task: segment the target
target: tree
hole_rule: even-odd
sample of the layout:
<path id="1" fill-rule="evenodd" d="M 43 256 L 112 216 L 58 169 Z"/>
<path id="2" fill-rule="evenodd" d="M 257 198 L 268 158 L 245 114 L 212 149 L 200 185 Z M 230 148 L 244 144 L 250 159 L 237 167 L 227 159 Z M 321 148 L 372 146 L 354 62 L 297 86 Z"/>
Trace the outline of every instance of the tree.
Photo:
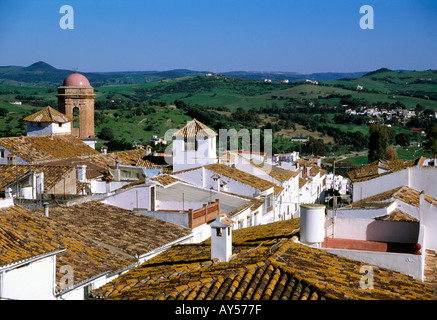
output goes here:
<path id="1" fill-rule="evenodd" d="M 4 117 L 8 114 L 8 110 L 5 108 L 0 108 L 0 117 Z"/>
<path id="2" fill-rule="evenodd" d="M 373 124 L 370 126 L 369 133 L 370 133 L 368 146 L 369 150 L 368 156 L 369 162 L 371 162 L 385 158 L 388 145 L 389 137 L 386 128 L 381 125 L 377 124 Z"/>
<path id="3" fill-rule="evenodd" d="M 410 135 L 407 133 L 403 132 L 396 135 L 395 138 L 397 144 L 404 148 L 408 147 L 410 144 Z"/>
<path id="4" fill-rule="evenodd" d="M 434 124 L 429 131 L 427 135 L 427 139 L 428 139 L 425 145 L 428 149 L 429 148 L 433 155 L 437 155 L 437 125 Z"/>
<path id="5" fill-rule="evenodd" d="M 303 154 L 310 154 L 314 155 L 323 156 L 326 154 L 326 147 L 322 139 L 315 139 L 314 137 L 310 136 L 308 142 L 303 145 L 301 149 Z"/>
<path id="6" fill-rule="evenodd" d="M 109 141 L 114 139 L 114 134 L 112 129 L 108 127 L 103 127 L 99 135 L 99 138 Z"/>
<path id="7" fill-rule="evenodd" d="M 396 160 L 398 159 L 398 155 L 396 150 L 393 146 L 389 146 L 386 150 L 386 153 L 384 159 L 390 161 Z"/>

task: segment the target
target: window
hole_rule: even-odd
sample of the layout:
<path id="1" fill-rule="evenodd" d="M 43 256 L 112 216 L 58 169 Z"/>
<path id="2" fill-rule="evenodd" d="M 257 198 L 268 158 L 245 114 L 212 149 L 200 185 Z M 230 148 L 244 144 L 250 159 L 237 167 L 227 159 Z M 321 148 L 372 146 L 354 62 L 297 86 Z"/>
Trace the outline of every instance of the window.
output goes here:
<path id="1" fill-rule="evenodd" d="M 151 187 L 150 188 L 150 205 L 151 209 L 149 210 L 154 211 L 155 211 L 155 187 L 153 186 Z"/>
<path id="2" fill-rule="evenodd" d="M 5 149 L 0 149 L 0 158 L 4 158 L 5 156 Z"/>
<path id="3" fill-rule="evenodd" d="M 251 216 L 247 218 L 247 226 L 250 227 L 252 226 L 252 216 Z"/>
<path id="4" fill-rule="evenodd" d="M 273 205 L 272 200 L 272 195 L 268 195 L 270 196 L 267 196 L 265 201 L 266 207 L 267 209 L 271 207 Z"/>
<path id="5" fill-rule="evenodd" d="M 186 138 L 185 136 L 184 141 L 184 151 L 196 151 L 197 149 L 197 140 L 194 138 Z"/>
<path id="6" fill-rule="evenodd" d="M 220 228 L 216 228 L 216 235 L 217 237 L 221 237 L 222 235 L 222 229 Z"/>

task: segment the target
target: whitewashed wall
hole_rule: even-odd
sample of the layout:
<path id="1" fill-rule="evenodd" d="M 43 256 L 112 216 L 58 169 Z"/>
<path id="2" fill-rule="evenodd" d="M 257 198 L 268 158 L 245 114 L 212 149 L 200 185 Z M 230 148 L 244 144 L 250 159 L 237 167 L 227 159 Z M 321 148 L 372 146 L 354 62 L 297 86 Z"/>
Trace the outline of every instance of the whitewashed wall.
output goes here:
<path id="1" fill-rule="evenodd" d="M 63 123 L 60 127 L 58 123 L 42 123 L 41 127 L 38 126 L 38 123 L 28 122 L 27 125 L 27 136 L 37 136 L 54 134 L 61 133 L 71 133 L 71 124 L 70 122 L 66 123 Z"/>
<path id="2" fill-rule="evenodd" d="M 358 240 L 377 241 L 399 243 L 417 243 L 419 238 L 419 222 L 413 222 L 389 221 L 370 219 L 344 218 L 335 218 L 333 225 L 331 217 L 331 223 L 327 223 L 328 227 L 326 234 L 335 236 L 334 238 Z"/>
<path id="3" fill-rule="evenodd" d="M 5 271 L 0 270 L 1 299 L 7 299 L 30 300 L 51 300 L 55 299 L 54 295 L 55 281 L 56 256 L 53 255 L 14 269 Z"/>
<path id="4" fill-rule="evenodd" d="M 383 192 L 402 186 L 409 186 L 409 172 L 408 168 L 403 170 L 379 177 L 370 180 L 359 182 L 353 182 L 352 198 L 354 202 L 358 201 Z"/>

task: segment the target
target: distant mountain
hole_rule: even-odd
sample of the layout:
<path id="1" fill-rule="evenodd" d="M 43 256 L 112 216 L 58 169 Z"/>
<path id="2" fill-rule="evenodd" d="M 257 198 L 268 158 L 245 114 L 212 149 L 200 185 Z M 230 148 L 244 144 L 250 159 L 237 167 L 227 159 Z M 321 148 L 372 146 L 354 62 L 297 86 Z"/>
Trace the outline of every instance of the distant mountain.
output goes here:
<path id="1" fill-rule="evenodd" d="M 308 79 L 310 80 L 325 81 L 331 81 L 340 79 L 345 78 L 355 78 L 360 77 L 367 72 L 343 73 L 339 73 L 331 72 L 323 73 L 301 74 L 294 72 L 257 72 L 237 71 L 234 72 L 227 72 L 222 74 L 226 75 L 241 78 L 253 80 L 260 80 L 269 79 L 273 81 L 277 81 L 288 80 L 291 82 L 300 81 Z"/>
<path id="2" fill-rule="evenodd" d="M 27 67 L 13 66 L 8 66 L 0 67 L 0 84 L 19 85 L 49 86 L 48 87 L 61 85 L 64 79 L 74 71 L 68 70 L 58 69 L 42 61 L 39 61 Z M 107 76 L 95 73 L 83 73 L 90 81 L 97 84 L 97 86 L 102 84 L 110 78 Z"/>
<path id="3" fill-rule="evenodd" d="M 27 67 L 13 66 L 0 66 L 0 84 L 13 85 L 36 86 L 56 87 L 60 85 L 67 76 L 73 72 L 72 70 L 58 69 L 43 61 L 39 61 Z M 141 84 L 171 79 L 176 79 L 197 76 L 203 76 L 209 73 L 208 71 L 196 71 L 184 69 L 176 69 L 165 71 L 131 71 L 109 72 L 82 72 L 90 81 L 94 87 L 98 87 L 106 85 L 116 85 Z M 218 73 L 222 75 L 245 79 L 262 81 L 265 79 L 276 81 L 288 80 L 290 82 L 302 81 L 307 79 L 320 81 L 349 80 L 356 79 L 365 76 L 374 76 L 383 75 L 388 72 L 396 72 L 385 68 L 370 72 L 337 73 L 335 72 L 304 74 L 300 74 L 295 72 L 269 72 L 247 71 L 237 71 Z"/>
<path id="4" fill-rule="evenodd" d="M 59 86 L 68 75 L 74 72 L 73 70 L 58 69 L 43 61 L 39 61 L 27 67 L 13 66 L 0 66 L 0 84 L 13 85 L 26 85 L 54 87 Z M 169 79 L 184 78 L 182 77 L 204 75 L 208 72 L 194 71 L 182 69 L 165 71 L 137 71 L 115 72 L 80 72 L 89 79 L 93 86 L 97 87 L 107 85 L 139 84 L 143 83 L 159 81 Z"/>

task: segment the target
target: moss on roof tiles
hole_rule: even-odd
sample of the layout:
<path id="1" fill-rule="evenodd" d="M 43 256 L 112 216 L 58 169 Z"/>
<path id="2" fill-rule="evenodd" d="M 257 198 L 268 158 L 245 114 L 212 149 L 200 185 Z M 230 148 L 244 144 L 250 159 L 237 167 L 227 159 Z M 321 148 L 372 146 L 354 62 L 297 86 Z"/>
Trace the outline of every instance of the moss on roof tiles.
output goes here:
<path id="1" fill-rule="evenodd" d="M 19 260 L 28 259 L 36 255 L 45 253 L 60 248 L 66 249 L 57 255 L 56 282 L 58 286 L 61 278 L 66 275 L 59 271 L 61 267 L 67 265 L 73 268 L 74 272 L 74 282 L 78 283 L 104 272 L 115 271 L 135 262 L 135 260 L 126 258 L 115 254 L 97 244 L 74 231 L 67 226 L 60 224 L 52 219 L 31 211 L 21 206 L 16 205 L 6 208 L 0 209 L 0 265 L 9 264 Z"/>
<path id="2" fill-rule="evenodd" d="M 172 137 L 181 138 L 185 138 L 208 137 L 213 137 L 217 136 L 217 133 L 215 132 L 210 128 L 199 121 L 195 119 L 194 119 L 189 122 L 182 128 L 173 134 Z"/>
<path id="3" fill-rule="evenodd" d="M 218 174 L 222 175 L 253 187 L 258 189 L 264 191 L 275 187 L 275 184 L 260 178 L 254 175 L 249 174 L 243 171 L 221 164 L 216 163 L 214 164 L 206 165 L 205 168 Z"/>
<path id="4" fill-rule="evenodd" d="M 33 122 L 40 122 L 53 123 L 53 122 L 60 123 L 64 123 L 71 122 L 74 120 L 72 119 L 66 115 L 48 106 L 37 112 L 28 116 L 23 119 L 24 121 Z"/>
<path id="5" fill-rule="evenodd" d="M 99 153 L 79 139 L 70 134 L 55 134 L 52 136 L 33 136 L 11 137 L 0 138 L 0 145 L 19 157 L 30 163 L 34 163 L 73 157 L 94 155 Z"/>
<path id="6" fill-rule="evenodd" d="M 92 240 L 111 247 L 133 257 L 138 254 L 139 255 L 144 254 L 166 244 L 177 240 L 192 233 L 189 229 L 155 218 L 149 217 L 97 201 L 91 201 L 72 206 L 55 206 L 50 208 L 50 214 L 51 218 L 59 222 L 67 225 Z"/>
<path id="7" fill-rule="evenodd" d="M 291 220 L 237 230 L 233 232 L 233 252 L 237 254 L 228 262 L 211 261 L 209 257 L 209 241 L 197 244 L 175 246 L 116 279 L 93 292 L 93 296 L 108 299 L 250 299 L 322 300 L 327 299 L 433 299 L 433 290 L 431 286 L 396 272 L 380 268 L 375 268 L 375 281 L 373 290 L 363 290 L 359 288 L 361 276 L 360 269 L 365 263 L 337 256 L 320 249 L 307 247 L 294 241 L 300 220 Z M 137 284 L 123 290 L 129 279 L 135 279 Z"/>
<path id="8" fill-rule="evenodd" d="M 40 172 L 44 172 L 44 191 L 46 192 L 52 188 L 68 174 L 73 171 L 73 168 L 69 166 L 62 166 L 40 165 L 0 165 L 0 191 L 4 191 L 5 187 L 20 178 L 27 174 L 31 171 Z"/>

